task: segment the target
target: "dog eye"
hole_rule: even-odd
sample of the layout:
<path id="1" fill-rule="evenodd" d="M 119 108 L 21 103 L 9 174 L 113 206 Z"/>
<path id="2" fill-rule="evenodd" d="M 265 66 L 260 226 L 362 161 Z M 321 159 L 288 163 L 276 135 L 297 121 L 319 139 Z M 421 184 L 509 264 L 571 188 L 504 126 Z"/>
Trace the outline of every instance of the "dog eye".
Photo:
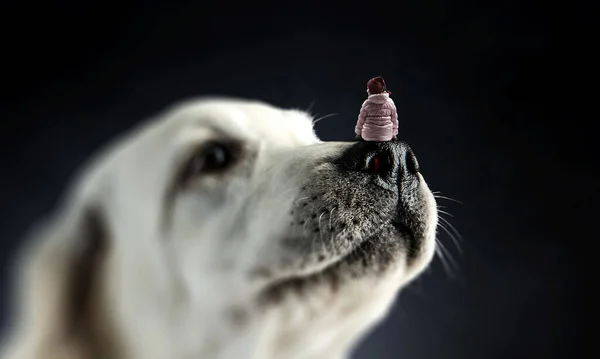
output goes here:
<path id="1" fill-rule="evenodd" d="M 232 163 L 232 154 L 230 149 L 225 145 L 214 141 L 203 146 L 202 150 L 192 158 L 187 167 L 185 177 L 195 176 L 210 173 L 221 171 L 227 168 Z"/>

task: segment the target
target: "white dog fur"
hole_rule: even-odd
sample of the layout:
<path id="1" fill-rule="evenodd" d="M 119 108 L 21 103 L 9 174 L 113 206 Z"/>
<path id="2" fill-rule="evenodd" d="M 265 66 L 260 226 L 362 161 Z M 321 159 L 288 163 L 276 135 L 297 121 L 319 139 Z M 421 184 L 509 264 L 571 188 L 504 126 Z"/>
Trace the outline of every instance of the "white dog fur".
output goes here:
<path id="1" fill-rule="evenodd" d="M 306 112 L 276 108 L 265 103 L 208 97 L 179 104 L 109 146 L 82 171 L 59 209 L 43 225 L 38 226 L 20 258 L 14 323 L 7 335 L 1 359 L 205 359 L 347 359 L 357 341 L 386 315 L 398 292 L 428 265 L 434 254 L 437 215 L 435 201 L 420 173 L 408 174 L 394 186 L 374 173 L 344 168 L 341 158 L 359 142 L 322 142 L 314 135 L 312 118 Z M 208 142 L 233 155 L 225 167 L 203 172 L 190 167 L 190 161 L 205 159 Z M 392 175 L 402 177 L 403 156 L 409 151 L 407 144 L 386 147 L 394 162 Z M 390 225 L 396 215 L 411 234 Z"/>

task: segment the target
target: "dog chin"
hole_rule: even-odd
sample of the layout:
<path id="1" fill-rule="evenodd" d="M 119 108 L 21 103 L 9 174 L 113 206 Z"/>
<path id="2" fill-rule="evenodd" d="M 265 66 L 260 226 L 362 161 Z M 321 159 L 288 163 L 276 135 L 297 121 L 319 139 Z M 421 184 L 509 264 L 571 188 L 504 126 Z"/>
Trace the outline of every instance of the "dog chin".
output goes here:
<path id="1" fill-rule="evenodd" d="M 432 256 L 429 250 L 431 239 L 419 234 L 420 230 L 414 229 L 399 221 L 394 221 L 370 236 L 359 241 L 345 253 L 341 254 L 330 252 L 325 258 L 310 265 L 298 265 L 295 270 L 268 282 L 263 290 L 260 298 L 263 303 L 276 304 L 288 296 L 292 295 L 304 296 L 316 291 L 325 289 L 334 292 L 343 290 L 344 286 L 361 281 L 376 281 L 380 278 L 385 277 L 387 272 L 395 272 L 400 269 L 403 273 L 406 282 L 416 276 L 429 261 Z M 406 243 L 422 243 L 418 253 L 411 262 L 411 246 Z M 285 241 L 290 239 L 281 238 Z"/>

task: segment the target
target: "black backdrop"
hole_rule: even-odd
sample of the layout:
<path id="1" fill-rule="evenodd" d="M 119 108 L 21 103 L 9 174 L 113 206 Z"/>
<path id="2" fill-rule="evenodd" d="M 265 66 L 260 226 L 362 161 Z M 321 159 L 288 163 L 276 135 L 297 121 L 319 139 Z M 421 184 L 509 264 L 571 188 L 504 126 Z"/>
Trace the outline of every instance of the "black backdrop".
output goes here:
<path id="1" fill-rule="evenodd" d="M 0 207 L 2 282 L 4 294 L 8 258 L 29 225 L 54 206 L 71 175 L 91 153 L 108 140 L 180 99 L 206 94 L 222 94 L 264 100 L 283 107 L 310 108 L 316 116 L 338 114 L 317 123 L 317 131 L 323 140 L 351 139 L 358 110 L 365 97 L 365 83 L 371 76 L 384 75 L 399 110 L 400 138 L 412 144 L 431 188 L 463 203 L 441 200 L 453 218 L 445 216 L 463 236 L 462 255 L 447 234 L 440 232 L 440 239 L 458 263 L 449 274 L 438 258 L 426 274 L 401 295 L 391 314 L 358 348 L 353 358 L 575 358 L 575 341 L 579 334 L 573 301 L 579 291 L 574 280 L 577 253 L 565 224 L 592 218 L 582 210 L 592 202 L 581 188 L 595 188 L 597 170 L 577 168 L 571 153 L 557 144 L 559 127 L 550 121 L 554 107 L 551 94 L 556 91 L 555 77 L 548 76 L 547 61 L 555 33 L 549 6 L 537 7 L 528 1 L 472 4 L 431 0 L 407 4 L 390 2 L 349 5 L 278 5 L 238 4 L 234 2 L 162 4 L 151 2 L 96 6 L 82 2 L 63 2 L 59 5 L 3 4 L 3 86 L 8 93 L 2 97 L 0 162 L 2 166 Z M 571 195 L 551 195 L 569 187 Z"/>

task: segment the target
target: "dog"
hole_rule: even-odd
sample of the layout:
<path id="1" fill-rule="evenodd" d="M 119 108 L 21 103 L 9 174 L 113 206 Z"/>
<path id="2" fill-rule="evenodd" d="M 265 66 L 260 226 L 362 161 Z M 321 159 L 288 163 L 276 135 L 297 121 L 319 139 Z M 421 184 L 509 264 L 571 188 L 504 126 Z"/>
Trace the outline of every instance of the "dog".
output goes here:
<path id="1" fill-rule="evenodd" d="M 323 142 L 315 135 L 312 116 L 303 111 L 278 108 L 262 102 L 217 97 L 188 100 L 175 105 L 112 143 L 84 167 L 53 214 L 33 231 L 18 259 L 15 317 L 4 342 L 2 359 L 238 359 L 347 359 L 358 341 L 387 314 L 399 291 L 425 270 L 434 256 L 437 219 L 436 202 L 424 179 L 412 149 L 404 142 Z"/>

